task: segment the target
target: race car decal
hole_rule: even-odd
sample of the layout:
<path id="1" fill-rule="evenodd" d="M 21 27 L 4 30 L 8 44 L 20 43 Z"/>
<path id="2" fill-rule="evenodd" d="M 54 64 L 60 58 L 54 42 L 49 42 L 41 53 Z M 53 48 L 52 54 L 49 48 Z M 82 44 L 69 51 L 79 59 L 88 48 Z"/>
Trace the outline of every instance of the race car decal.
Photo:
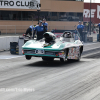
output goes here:
<path id="1" fill-rule="evenodd" d="M 61 58 L 65 58 L 65 53 L 63 52 L 61 53 L 59 53 L 59 57 Z"/>
<path id="2" fill-rule="evenodd" d="M 50 46 L 52 45 L 48 43 L 46 43 L 42 45 L 45 46 L 43 47 Z"/>
<path id="3" fill-rule="evenodd" d="M 69 52 L 67 58 L 70 59 L 78 59 L 79 49 L 79 47 L 74 47 L 76 48 L 69 48 Z"/>

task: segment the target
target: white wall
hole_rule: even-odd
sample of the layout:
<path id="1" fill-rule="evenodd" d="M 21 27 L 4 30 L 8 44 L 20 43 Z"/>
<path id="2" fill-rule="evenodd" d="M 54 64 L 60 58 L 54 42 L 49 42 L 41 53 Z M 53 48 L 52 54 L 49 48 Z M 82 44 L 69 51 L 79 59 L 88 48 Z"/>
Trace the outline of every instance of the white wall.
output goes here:
<path id="1" fill-rule="evenodd" d="M 18 42 L 19 36 L 3 36 L 5 37 L 0 37 L 0 51 L 5 50 L 9 50 L 10 48 L 10 42 Z"/>

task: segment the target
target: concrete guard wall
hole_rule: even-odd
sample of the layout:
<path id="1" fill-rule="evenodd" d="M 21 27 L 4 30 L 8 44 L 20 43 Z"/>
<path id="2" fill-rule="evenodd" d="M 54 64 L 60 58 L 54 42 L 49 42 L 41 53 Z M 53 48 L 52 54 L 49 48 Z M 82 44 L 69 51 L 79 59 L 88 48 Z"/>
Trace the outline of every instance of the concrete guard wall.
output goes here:
<path id="1" fill-rule="evenodd" d="M 0 37 L 0 51 L 9 50 L 10 48 L 10 42 L 18 42 L 19 38 L 19 36 L 3 36 L 5 37 Z"/>

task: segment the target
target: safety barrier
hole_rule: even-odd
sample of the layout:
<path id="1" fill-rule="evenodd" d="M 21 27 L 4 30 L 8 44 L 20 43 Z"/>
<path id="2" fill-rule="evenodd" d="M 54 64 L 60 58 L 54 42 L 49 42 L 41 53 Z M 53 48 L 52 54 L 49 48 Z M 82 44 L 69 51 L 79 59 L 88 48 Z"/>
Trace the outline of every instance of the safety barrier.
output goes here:
<path id="1" fill-rule="evenodd" d="M 10 48 L 10 42 L 18 42 L 19 36 L 3 36 L 5 37 L 0 37 L 0 51 L 7 50 L 11 49 Z"/>

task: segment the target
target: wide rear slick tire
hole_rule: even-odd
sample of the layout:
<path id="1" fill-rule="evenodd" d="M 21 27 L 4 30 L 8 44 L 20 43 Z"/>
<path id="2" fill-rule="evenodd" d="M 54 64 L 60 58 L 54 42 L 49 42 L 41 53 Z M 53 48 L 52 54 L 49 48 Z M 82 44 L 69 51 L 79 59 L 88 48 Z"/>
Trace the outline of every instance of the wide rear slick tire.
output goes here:
<path id="1" fill-rule="evenodd" d="M 81 57 L 81 51 L 79 49 L 78 59 L 76 59 L 76 61 L 80 61 Z"/>
<path id="2" fill-rule="evenodd" d="M 60 62 L 65 62 L 67 60 L 64 58 L 60 58 Z"/>
<path id="3" fill-rule="evenodd" d="M 76 61 L 80 61 L 81 57 L 81 51 L 79 50 L 78 58 L 76 59 L 67 59 L 68 62 Z"/>
<path id="4" fill-rule="evenodd" d="M 32 56 L 30 55 L 25 55 L 25 58 L 28 60 L 30 60 Z"/>

